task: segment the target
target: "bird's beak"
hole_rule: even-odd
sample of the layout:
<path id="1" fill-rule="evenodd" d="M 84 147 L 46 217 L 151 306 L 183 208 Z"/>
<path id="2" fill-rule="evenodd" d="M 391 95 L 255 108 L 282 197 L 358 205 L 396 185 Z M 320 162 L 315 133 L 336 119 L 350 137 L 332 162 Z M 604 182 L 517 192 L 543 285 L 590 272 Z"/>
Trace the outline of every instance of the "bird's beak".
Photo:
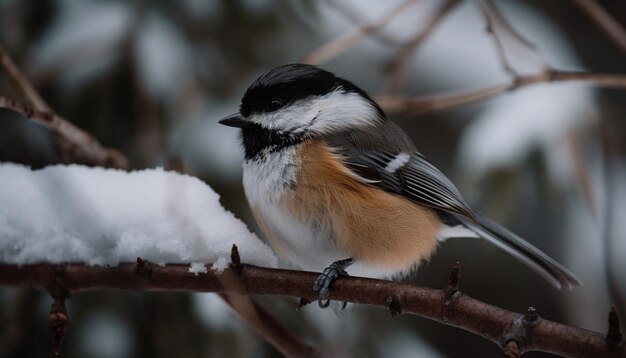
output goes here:
<path id="1" fill-rule="evenodd" d="M 220 120 L 219 123 L 228 126 L 234 127 L 243 128 L 247 127 L 251 125 L 251 122 L 248 121 L 242 117 L 240 113 L 236 113 L 231 115 L 230 115 Z"/>

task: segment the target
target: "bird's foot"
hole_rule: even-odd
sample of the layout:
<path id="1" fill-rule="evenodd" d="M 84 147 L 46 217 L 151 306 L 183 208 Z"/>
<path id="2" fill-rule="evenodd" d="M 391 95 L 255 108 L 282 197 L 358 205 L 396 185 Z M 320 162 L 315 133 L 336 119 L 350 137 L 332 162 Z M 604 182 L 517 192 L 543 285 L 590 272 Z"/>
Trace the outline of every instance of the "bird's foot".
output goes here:
<path id="1" fill-rule="evenodd" d="M 345 269 L 353 263 L 353 259 L 349 259 L 339 260 L 334 262 L 323 270 L 322 274 L 316 279 L 314 286 L 314 291 L 319 294 L 318 302 L 319 308 L 326 308 L 330 305 L 329 292 L 329 287 L 334 280 L 340 276 L 349 276 Z M 342 302 L 342 309 L 346 308 L 347 302 Z"/>

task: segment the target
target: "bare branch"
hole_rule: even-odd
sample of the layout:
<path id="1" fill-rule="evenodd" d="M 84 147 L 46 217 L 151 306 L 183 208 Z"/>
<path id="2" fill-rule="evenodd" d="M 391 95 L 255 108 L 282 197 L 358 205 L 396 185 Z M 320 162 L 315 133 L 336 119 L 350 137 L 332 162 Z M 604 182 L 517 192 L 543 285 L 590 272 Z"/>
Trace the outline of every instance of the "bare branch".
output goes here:
<path id="1" fill-rule="evenodd" d="M 9 77 L 14 85 L 20 92 L 37 110 L 50 112 L 51 109 L 39 94 L 34 87 L 18 67 L 1 45 L 0 46 L 0 65 L 4 71 Z"/>
<path id="2" fill-rule="evenodd" d="M 418 0 L 405 0 L 387 13 L 379 20 L 370 24 L 366 24 L 355 29 L 323 45 L 310 53 L 300 60 L 301 63 L 312 64 L 320 64 L 329 60 L 335 57 L 346 50 L 364 37 L 370 34 L 378 31 L 385 26 L 394 18 L 403 12 L 407 8 L 415 3 Z"/>
<path id="3" fill-rule="evenodd" d="M 284 355 L 287 357 L 320 357 L 320 353 L 310 346 L 305 344 L 291 332 L 286 329 L 282 324 L 261 306 L 248 296 L 244 296 L 233 294 L 227 294 L 223 293 L 219 296 L 245 321 Z M 241 310 L 236 301 L 244 300 L 249 301 L 256 314 L 251 315 L 245 310 Z"/>
<path id="4" fill-rule="evenodd" d="M 110 289 L 123 289 L 147 291 L 191 291 L 289 296 L 317 300 L 312 288 L 318 273 L 264 268 L 243 264 L 237 269 L 230 268 L 220 273 L 211 271 L 197 276 L 188 272 L 188 265 L 151 266 L 149 275 L 136 274 L 137 266 L 134 262 L 113 267 L 94 267 L 81 264 L 64 264 L 64 285 L 72 293 Z M 446 310 L 446 324 L 475 333 L 503 347 L 509 342 L 502 340 L 510 336 L 513 325 L 521 320 L 525 345 L 519 351 L 543 351 L 565 356 L 576 357 L 600 356 L 605 357 L 626 357 L 624 346 L 609 348 L 603 334 L 564 325 L 541 318 L 536 315 L 514 313 L 479 301 L 457 291 Z M 396 282 L 354 277 L 341 277 L 334 282 L 329 296 L 335 300 L 388 308 L 390 304 L 389 298 L 395 296 L 395 311 L 415 315 L 442 322 L 442 308 L 446 295 L 446 290 L 434 290 Z M 14 286 L 46 289 L 55 279 L 54 269 L 59 265 L 40 264 L 36 265 L 0 265 L 0 284 Z M 237 292 L 228 291 L 222 283 L 225 279 L 238 281 Z"/>
<path id="5" fill-rule="evenodd" d="M 296 336 L 286 329 L 282 324 L 260 305 L 249 296 L 237 294 L 220 293 L 219 296 L 246 322 L 279 351 L 287 357 L 317 357 L 321 354 L 312 347 L 304 343 Z M 219 276 L 222 285 L 226 291 L 235 292 L 239 292 L 242 290 L 239 279 L 232 275 Z M 230 267 L 236 275 L 241 274 L 241 265 L 239 252 L 237 246 L 233 244 L 231 252 L 231 262 Z"/>
<path id="6" fill-rule="evenodd" d="M 92 136 L 55 113 L 41 97 L 32 85 L 15 64 L 6 51 L 0 45 L 0 64 L 2 68 L 22 94 L 32 104 L 27 104 L 0 96 L 0 108 L 5 108 L 21 114 L 37 123 L 45 126 L 55 134 L 58 147 L 64 161 L 69 162 L 124 169 L 128 169 L 128 161 L 122 153 L 114 149 L 104 147 Z"/>
<path id="7" fill-rule="evenodd" d="M 487 32 L 493 37 L 496 51 L 502 67 L 513 79 L 517 79 L 519 75 L 509 60 L 505 46 L 507 44 L 515 47 L 525 54 L 530 55 L 540 62 L 544 71 L 550 68 L 544 58 L 535 48 L 536 47 L 519 34 L 509 23 L 503 15 L 493 3 L 489 0 L 475 0 L 482 11 L 485 18 Z"/>
<path id="8" fill-rule="evenodd" d="M 626 29 L 624 29 L 618 21 L 617 21 L 604 9 L 594 0 L 574 0 L 574 3 L 580 7 L 586 15 L 590 17 L 622 51 L 626 53 Z"/>
<path id="9" fill-rule="evenodd" d="M 367 21 L 361 12 L 359 12 L 361 9 L 357 7 L 351 6 L 348 2 L 340 0 L 325 0 L 331 7 L 332 5 L 334 11 L 341 15 L 351 23 L 353 27 L 358 27 Z M 383 45 L 390 46 L 396 46 L 401 43 L 398 39 L 383 32 L 378 31 L 370 33 L 370 37 Z"/>
<path id="10" fill-rule="evenodd" d="M 397 95 L 384 95 L 376 96 L 377 101 L 386 112 L 393 113 L 408 113 L 416 115 L 453 108 L 484 100 L 522 87 L 540 83 L 563 82 L 587 82 L 598 87 L 626 89 L 626 74 L 618 74 L 553 70 L 548 70 L 540 73 L 518 77 L 516 81 L 509 83 L 477 90 L 466 91 L 458 94 L 425 96 L 421 97 L 412 97 Z"/>
<path id="11" fill-rule="evenodd" d="M 61 146 L 61 151 L 65 158 L 75 163 L 89 164 L 98 166 L 124 169 L 128 168 L 128 162 L 124 155 L 120 152 L 111 148 L 103 147 L 95 138 L 53 112 L 39 110 L 28 104 L 13 100 L 0 96 L 0 108 L 8 109 L 21 114 L 30 119 L 34 122 L 45 126 L 63 140 L 59 145 Z"/>
<path id="12" fill-rule="evenodd" d="M 399 47 L 395 54 L 390 60 L 386 66 L 386 82 L 383 86 L 383 93 L 389 93 L 398 92 L 404 83 L 406 76 L 406 70 L 409 62 L 413 56 L 416 49 L 432 32 L 446 15 L 457 6 L 461 2 L 458 0 L 447 0 L 444 4 L 440 6 L 426 24 L 416 33 L 414 37 Z"/>
<path id="13" fill-rule="evenodd" d="M 514 78 L 518 77 L 516 72 L 508 60 L 504 46 L 504 41 L 496 30 L 496 25 L 495 23 L 498 13 L 494 6 L 486 0 L 477 0 L 477 2 L 481 8 L 485 18 L 486 26 L 486 30 L 493 38 L 497 55 L 503 69 Z"/>

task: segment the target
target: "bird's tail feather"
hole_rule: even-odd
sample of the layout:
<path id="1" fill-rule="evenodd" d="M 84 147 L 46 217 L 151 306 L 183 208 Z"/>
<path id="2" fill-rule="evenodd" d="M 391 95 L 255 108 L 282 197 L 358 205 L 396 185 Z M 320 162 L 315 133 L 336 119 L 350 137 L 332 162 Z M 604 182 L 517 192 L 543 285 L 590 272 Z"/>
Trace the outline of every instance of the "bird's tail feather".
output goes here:
<path id="1" fill-rule="evenodd" d="M 466 226 L 482 238 L 497 246 L 524 263 L 538 273 L 557 288 L 566 288 L 570 289 L 575 286 L 583 283 L 572 273 L 553 259 L 517 235 L 490 219 L 480 214 L 476 214 L 476 223 L 461 218 L 457 218 Z"/>

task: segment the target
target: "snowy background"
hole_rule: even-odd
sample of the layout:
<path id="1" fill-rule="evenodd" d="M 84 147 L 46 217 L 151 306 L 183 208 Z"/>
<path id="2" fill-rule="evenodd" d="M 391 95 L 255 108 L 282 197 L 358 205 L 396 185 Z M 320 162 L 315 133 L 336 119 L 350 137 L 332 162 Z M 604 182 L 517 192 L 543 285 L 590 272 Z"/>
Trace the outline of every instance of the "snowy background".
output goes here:
<path id="1" fill-rule="evenodd" d="M 117 205 L 106 201 L 116 198 L 98 191 L 105 184 L 89 178 L 91 172 L 73 168 L 72 175 L 60 173 L 58 167 L 29 171 L 61 163 L 50 132 L 6 110 L 0 110 L 0 161 L 20 164 L 0 166 L 0 252 L 5 252 L 21 235 L 23 243 L 66 235 L 46 227 L 46 214 L 81 229 L 72 235 L 89 236 L 94 246 L 79 248 L 72 257 L 111 263 L 101 239 L 110 230 L 125 232 L 142 229 L 123 222 L 129 209 L 144 215 L 146 233 L 154 221 L 163 223 L 160 233 L 204 232 L 218 234 L 211 222 L 227 220 L 252 241 L 257 239 L 233 216 L 210 217 L 221 204 L 257 232 L 241 188 L 241 151 L 235 130 L 217 124 L 217 120 L 236 111 L 243 91 L 257 75 L 277 65 L 296 61 L 327 42 L 354 29 L 354 21 L 376 20 L 401 1 L 269 0 L 147 2 L 84 0 L 0 0 L 0 41 L 55 110 L 108 145 L 123 150 L 136 170 L 166 167 L 173 161 L 183 162 L 187 173 L 203 181 L 160 172 L 110 173 L 107 180 L 127 182 L 125 190 L 141 192 L 154 205 L 134 210 L 120 191 Z M 532 305 L 545 318 L 604 332 L 611 299 L 607 283 L 607 269 L 617 276 L 619 298 L 626 296 L 624 256 L 626 249 L 626 179 L 624 147 L 626 92 L 569 83 L 527 87 L 480 103 L 421 116 L 398 114 L 392 117 L 410 134 L 422 152 L 455 181 L 470 203 L 506 225 L 572 270 L 586 285 L 569 291 L 557 291 L 517 261 L 482 241 L 449 241 L 408 282 L 444 289 L 450 267 L 459 259 L 462 263 L 461 291 L 479 299 L 518 312 Z M 273 357 L 279 354 L 242 322 L 216 296 L 208 294 L 106 292 L 75 295 L 68 303 L 71 326 L 62 351 L 66 357 Z M 390 320 L 386 311 L 357 306 L 339 316 L 311 305 L 295 312 L 296 300 L 261 297 L 259 301 L 307 341 L 340 356 L 430 357 L 497 356 L 500 349 L 479 337 L 426 320 L 405 316 Z M 481 13 L 471 1 L 462 1 L 417 49 L 409 64 L 400 93 L 407 95 L 442 93 L 506 83 L 509 79 L 499 62 Z M 548 63 L 560 69 L 626 73 L 625 55 L 571 2 L 505 0 L 496 2 L 515 29 L 533 43 Z M 384 91 L 387 65 L 397 45 L 419 30 L 442 1 L 423 0 L 407 8 L 376 36 L 368 37 L 322 66 L 376 94 Z M 48 356 L 51 345 L 46 326 L 50 298 L 41 292 L 0 288 L 0 357 Z M 161 259 L 188 262 L 210 262 L 230 248 L 230 243 L 212 251 L 196 251 L 198 243 Z M 600 141 L 606 127 L 618 143 L 613 167 L 607 168 Z M 514 53 L 513 67 L 521 73 L 535 73 L 543 62 Z M 617 0 L 598 1 L 624 25 L 626 21 L 626 3 Z M 273 257 L 259 241 L 259 250 L 241 256 L 244 262 L 272 262 Z M 15 223 L 30 218 L 41 220 L 40 232 L 20 232 Z M 205 212 L 207 220 L 195 215 L 193 225 L 177 221 L 175 213 L 187 210 Z M 0 72 L 0 95 L 19 98 L 4 74 Z M 154 239 L 166 246 L 174 243 L 165 234 Z M 124 252 L 131 258 L 140 247 L 124 246 Z M 62 216 L 52 208 L 61 200 L 65 204 Z M 33 197 L 46 206 L 31 209 Z"/>

